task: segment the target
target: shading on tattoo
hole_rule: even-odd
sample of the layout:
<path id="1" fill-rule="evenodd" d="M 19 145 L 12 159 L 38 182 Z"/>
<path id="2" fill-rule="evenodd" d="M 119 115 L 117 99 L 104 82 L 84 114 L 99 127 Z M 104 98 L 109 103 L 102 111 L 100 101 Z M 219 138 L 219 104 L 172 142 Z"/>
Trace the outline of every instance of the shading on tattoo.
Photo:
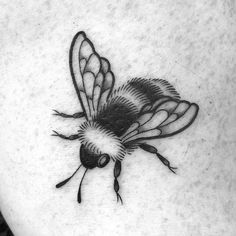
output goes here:
<path id="1" fill-rule="evenodd" d="M 117 197 L 117 201 L 123 202 L 119 192 L 120 187 L 118 179 L 121 173 L 121 163 L 125 156 L 138 148 L 155 155 L 171 172 L 175 173 L 176 167 L 172 167 L 169 161 L 159 153 L 156 148 L 146 143 L 149 139 L 157 139 L 171 136 L 180 133 L 192 124 L 196 117 L 199 109 L 198 105 L 181 99 L 179 94 L 170 83 L 162 79 L 155 79 L 133 78 L 117 89 L 113 90 L 115 78 L 108 60 L 97 53 L 93 45 L 84 32 L 78 32 L 73 39 L 70 49 L 69 58 L 69 62 L 72 79 L 76 92 L 82 108 L 82 112 L 78 112 L 72 115 L 68 115 L 54 110 L 54 115 L 66 118 L 79 118 L 83 117 L 87 120 L 81 125 L 79 130 L 74 134 L 67 136 L 54 131 L 53 136 L 57 136 L 63 139 L 70 140 L 78 139 L 81 143 L 80 152 L 80 160 L 81 164 L 71 176 L 55 186 L 59 188 L 66 184 L 77 172 L 81 167 L 84 168 L 84 173 L 80 182 L 77 199 L 80 204 L 81 200 L 81 189 L 83 180 L 87 172 L 96 167 L 102 168 L 106 166 L 111 159 L 114 163 L 114 190 Z"/>

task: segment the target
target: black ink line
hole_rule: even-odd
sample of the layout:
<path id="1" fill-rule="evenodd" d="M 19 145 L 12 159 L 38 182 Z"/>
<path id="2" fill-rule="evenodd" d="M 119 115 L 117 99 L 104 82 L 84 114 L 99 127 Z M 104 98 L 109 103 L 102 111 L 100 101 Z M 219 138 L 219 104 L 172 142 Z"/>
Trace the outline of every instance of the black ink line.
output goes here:
<path id="1" fill-rule="evenodd" d="M 59 188 L 63 186 L 75 175 L 82 165 L 83 164 L 81 164 L 72 175 L 68 178 L 61 182 L 56 185 L 56 188 Z"/>
<path id="2" fill-rule="evenodd" d="M 81 203 L 81 191 L 82 183 L 88 169 L 86 169 L 83 175 L 80 183 L 79 188 L 77 199 L 78 203 Z"/>

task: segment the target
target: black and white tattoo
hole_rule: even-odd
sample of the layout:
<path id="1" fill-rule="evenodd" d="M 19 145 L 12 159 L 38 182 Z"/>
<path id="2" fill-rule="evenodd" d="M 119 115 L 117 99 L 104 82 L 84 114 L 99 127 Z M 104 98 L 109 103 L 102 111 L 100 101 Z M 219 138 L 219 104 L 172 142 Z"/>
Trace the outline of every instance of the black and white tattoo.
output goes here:
<path id="1" fill-rule="evenodd" d="M 181 132 L 190 126 L 196 118 L 199 108 L 197 104 L 186 101 L 180 99 L 180 95 L 170 83 L 162 79 L 153 79 L 135 78 L 130 80 L 120 87 L 113 91 L 115 78 L 108 60 L 97 53 L 93 45 L 84 32 L 78 32 L 74 37 L 71 46 L 69 56 L 69 62 L 72 80 L 82 108 L 82 112 L 78 112 L 72 115 L 69 115 L 55 111 L 54 115 L 66 118 L 78 118 L 85 117 L 86 121 L 81 125 L 79 130 L 74 134 L 67 136 L 54 131 L 53 136 L 57 136 L 63 139 L 72 140 L 78 139 L 81 143 L 80 152 L 80 165 L 70 177 L 55 186 L 59 188 L 66 184 L 77 172 L 82 166 L 84 169 L 84 173 L 80 182 L 77 200 L 81 203 L 81 188 L 83 179 L 88 171 L 96 167 L 102 168 L 106 166 L 110 160 L 114 161 L 114 190 L 118 200 L 122 203 L 122 199 L 119 193 L 119 184 L 118 179 L 121 173 L 122 161 L 126 155 L 132 153 L 136 148 L 140 148 L 147 152 L 154 154 L 171 172 L 175 173 L 176 167 L 171 166 L 170 162 L 166 158 L 161 155 L 155 147 L 148 144 L 147 141 L 151 139 L 158 139 L 172 136 Z"/>

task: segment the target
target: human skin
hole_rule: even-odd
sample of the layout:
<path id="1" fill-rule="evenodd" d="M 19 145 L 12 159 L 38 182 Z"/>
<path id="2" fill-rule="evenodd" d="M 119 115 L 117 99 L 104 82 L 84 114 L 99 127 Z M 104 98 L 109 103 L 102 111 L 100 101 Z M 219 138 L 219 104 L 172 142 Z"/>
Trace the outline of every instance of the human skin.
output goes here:
<path id="1" fill-rule="evenodd" d="M 236 7 L 234 1 L 126 1 L 21 1 L 10 2 L 1 0 L 0 49 L 1 58 L 0 65 L 1 74 L 0 85 L 0 181 L 0 206 L 3 214 L 16 236 L 71 236 L 130 235 L 141 236 L 232 236 L 236 235 L 235 221 L 236 217 L 236 170 L 235 146 L 236 138 L 236 101 L 235 97 L 236 85 L 236 31 L 235 22 Z M 194 123 L 185 131 L 172 137 L 148 141 L 178 169 L 176 175 L 170 172 L 154 155 L 138 150 L 126 156 L 122 163 L 122 172 L 119 179 L 120 191 L 124 204 L 117 203 L 113 187 L 113 162 L 102 169 L 96 168 L 87 175 L 83 185 L 83 203 L 77 204 L 76 197 L 82 173 L 78 173 L 70 183 L 60 189 L 54 188 L 56 184 L 70 175 L 79 165 L 79 141 L 68 141 L 50 136 L 52 129 L 67 134 L 75 133 L 84 120 L 63 119 L 52 115 L 52 108 L 71 114 L 82 110 L 72 83 L 68 61 L 70 44 L 74 34 L 82 30 L 86 32 L 99 54 L 108 58 L 116 78 L 115 88 L 131 78 L 137 77 L 166 79 L 177 89 L 182 99 L 197 103 L 201 109 Z"/>

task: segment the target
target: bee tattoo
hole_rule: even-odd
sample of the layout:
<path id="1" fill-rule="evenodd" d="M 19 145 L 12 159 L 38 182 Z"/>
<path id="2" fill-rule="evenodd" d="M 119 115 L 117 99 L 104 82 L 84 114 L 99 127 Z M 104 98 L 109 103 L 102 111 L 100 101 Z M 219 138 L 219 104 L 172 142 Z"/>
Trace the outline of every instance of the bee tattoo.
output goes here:
<path id="1" fill-rule="evenodd" d="M 114 90 L 115 77 L 111 69 L 110 63 L 106 58 L 102 57 L 96 52 L 93 44 L 87 37 L 85 33 L 81 31 L 76 34 L 72 41 L 69 54 L 69 63 L 72 80 L 83 111 L 70 115 L 55 110 L 54 115 L 66 118 L 86 118 L 76 133 L 68 136 L 54 131 L 52 135 L 68 140 L 79 140 L 81 144 L 80 149 L 80 165 L 70 177 L 56 185 L 56 189 L 64 186 L 77 172 L 82 167 L 84 171 L 79 187 L 77 201 L 81 204 L 81 186 L 86 173 L 96 167 L 101 168 L 105 167 L 111 159 L 114 163 L 114 190 L 116 194 L 117 202 L 123 203 L 119 191 L 120 188 L 118 178 L 121 173 L 122 161 L 126 155 L 132 153 L 135 149 L 140 148 L 145 151 L 154 154 L 173 174 L 177 168 L 172 166 L 168 160 L 160 154 L 156 148 L 148 144 L 147 141 L 153 139 L 158 139 L 172 136 L 181 132 L 190 126 L 194 121 L 198 113 L 199 108 L 197 104 L 180 99 L 180 95 L 170 83 L 162 79 L 155 79 L 133 78 L 120 87 Z"/>

